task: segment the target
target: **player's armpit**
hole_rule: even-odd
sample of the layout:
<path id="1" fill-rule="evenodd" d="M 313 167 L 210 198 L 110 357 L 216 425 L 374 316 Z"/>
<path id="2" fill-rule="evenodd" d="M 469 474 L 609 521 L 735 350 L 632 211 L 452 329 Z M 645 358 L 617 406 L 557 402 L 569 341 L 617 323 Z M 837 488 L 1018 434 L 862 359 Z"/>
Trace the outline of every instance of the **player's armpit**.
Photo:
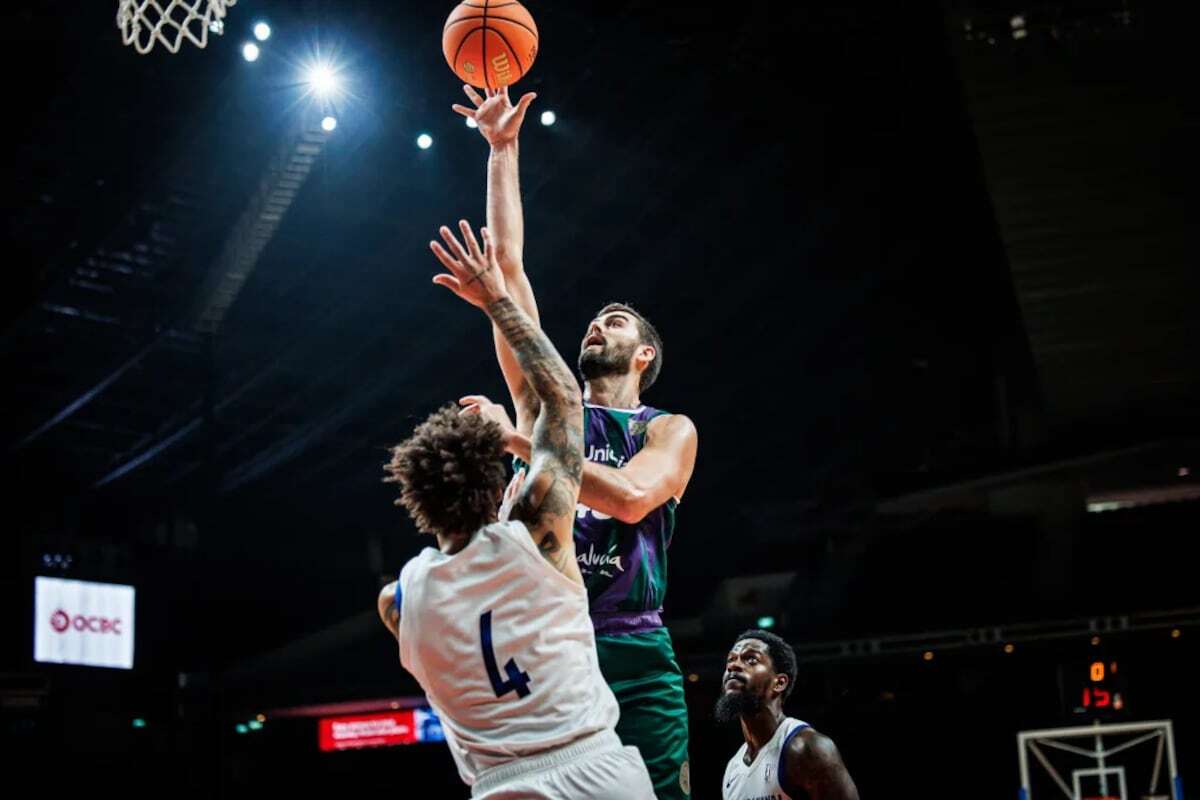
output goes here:
<path id="1" fill-rule="evenodd" d="M 578 495 L 578 482 L 572 483 L 571 477 L 554 465 L 543 464 L 533 468 L 510 513 L 510 518 L 524 523 L 543 557 L 561 572 L 569 576 L 575 563 L 572 533 Z"/>
<path id="2" fill-rule="evenodd" d="M 534 426 L 532 444 L 532 459 L 525 483 L 512 508 L 509 518 L 524 522 L 542 555 L 561 572 L 573 580 L 582 582 L 575 559 L 573 531 L 583 469 L 582 408 L 574 402 L 562 401 L 545 404 Z"/>

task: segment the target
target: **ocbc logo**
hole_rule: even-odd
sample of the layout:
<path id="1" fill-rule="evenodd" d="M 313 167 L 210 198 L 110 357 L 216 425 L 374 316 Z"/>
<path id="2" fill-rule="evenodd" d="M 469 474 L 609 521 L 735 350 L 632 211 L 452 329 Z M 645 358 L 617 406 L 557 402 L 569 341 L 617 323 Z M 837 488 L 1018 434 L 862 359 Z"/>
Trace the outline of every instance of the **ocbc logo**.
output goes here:
<path id="1" fill-rule="evenodd" d="M 121 635 L 120 627 L 123 622 L 119 619 L 110 619 L 105 617 L 77 615 L 72 617 L 60 608 L 51 617 L 51 625 L 56 632 L 63 633 L 72 628 L 80 632 Z"/>

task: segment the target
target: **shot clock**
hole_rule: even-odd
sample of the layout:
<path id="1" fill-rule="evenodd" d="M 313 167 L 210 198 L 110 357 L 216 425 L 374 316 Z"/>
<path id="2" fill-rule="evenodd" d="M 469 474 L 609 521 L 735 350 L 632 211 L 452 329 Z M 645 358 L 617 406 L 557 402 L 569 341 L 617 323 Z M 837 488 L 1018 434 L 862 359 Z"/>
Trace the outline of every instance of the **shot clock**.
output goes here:
<path id="1" fill-rule="evenodd" d="M 1120 719 L 1129 716 L 1127 677 L 1122 662 L 1114 658 L 1097 657 L 1084 661 L 1073 662 L 1060 666 L 1060 681 L 1065 709 L 1068 716 L 1076 719 L 1099 720 Z"/>

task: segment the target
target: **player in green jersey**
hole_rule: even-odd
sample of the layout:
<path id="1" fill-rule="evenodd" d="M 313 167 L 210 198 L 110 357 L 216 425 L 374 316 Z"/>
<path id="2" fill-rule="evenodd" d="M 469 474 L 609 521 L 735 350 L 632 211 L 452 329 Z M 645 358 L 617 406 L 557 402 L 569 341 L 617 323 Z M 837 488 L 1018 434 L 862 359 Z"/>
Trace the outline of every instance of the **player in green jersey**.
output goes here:
<path id="1" fill-rule="evenodd" d="M 581 343 L 579 368 L 584 380 L 585 466 L 575 527 L 577 558 L 587 586 L 601 667 L 622 708 L 617 731 L 625 743 L 639 747 L 660 798 L 690 798 L 687 715 L 682 675 L 661 615 L 667 582 L 667 549 L 674 535 L 676 510 L 693 472 L 697 449 L 697 432 L 689 418 L 642 405 L 641 396 L 657 378 L 663 361 L 663 342 L 651 323 L 629 305 L 609 304 L 589 322 Z M 518 178 L 518 133 L 534 94 L 527 94 L 512 105 L 506 90 L 488 91 L 485 98 L 470 87 L 464 87 L 472 106 L 455 105 L 453 110 L 473 120 L 491 148 L 487 168 L 487 221 L 512 299 L 536 321 L 537 305 L 523 266 L 523 218 Z M 529 459 L 529 437 L 539 408 L 502 336 L 496 333 L 496 353 L 516 410 L 515 426 L 502 407 L 479 395 L 462 398 L 466 412 L 484 414 L 502 424 L 506 448 L 518 459 Z M 431 243 L 437 257 L 450 257 L 440 245 Z"/>

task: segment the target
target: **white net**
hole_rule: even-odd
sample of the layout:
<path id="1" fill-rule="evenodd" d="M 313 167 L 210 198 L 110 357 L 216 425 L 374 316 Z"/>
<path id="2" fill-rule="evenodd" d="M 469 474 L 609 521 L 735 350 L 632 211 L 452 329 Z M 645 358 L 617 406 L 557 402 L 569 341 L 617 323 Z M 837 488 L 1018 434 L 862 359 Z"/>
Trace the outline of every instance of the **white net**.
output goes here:
<path id="1" fill-rule="evenodd" d="M 141 0 L 119 0 L 116 23 L 122 33 L 124 45 L 132 45 L 140 54 L 146 54 L 158 43 L 172 53 L 177 53 L 185 38 L 201 49 L 206 46 L 208 33 L 221 34 L 227 8 L 234 5 L 238 0 Z"/>

